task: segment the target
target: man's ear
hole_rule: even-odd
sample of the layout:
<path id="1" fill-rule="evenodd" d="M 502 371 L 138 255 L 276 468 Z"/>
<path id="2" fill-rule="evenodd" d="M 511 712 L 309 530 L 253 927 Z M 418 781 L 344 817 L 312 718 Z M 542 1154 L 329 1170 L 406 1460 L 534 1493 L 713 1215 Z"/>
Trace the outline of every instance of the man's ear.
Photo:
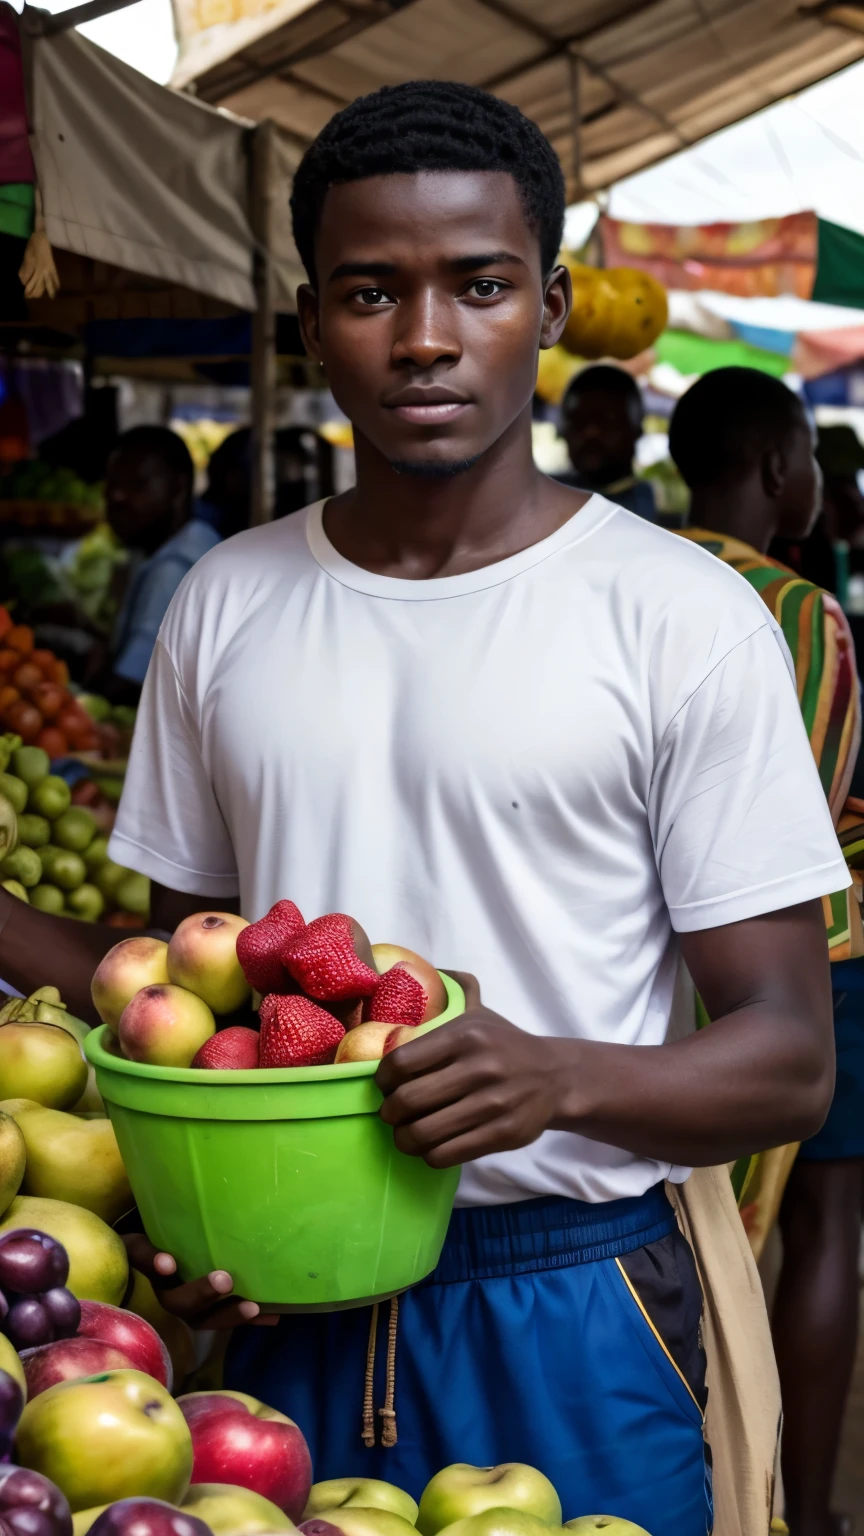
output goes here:
<path id="1" fill-rule="evenodd" d="M 555 266 L 544 284 L 544 306 L 540 337 L 540 350 L 546 350 L 557 344 L 563 332 L 571 311 L 573 299 L 571 277 L 568 269 L 563 266 Z"/>
<path id="2" fill-rule="evenodd" d="M 302 339 L 308 355 L 317 363 L 321 363 L 319 301 L 317 291 L 309 284 L 302 284 L 297 291 L 298 321 Z"/>
<path id="3" fill-rule="evenodd" d="M 761 477 L 763 489 L 767 495 L 775 499 L 781 495 L 786 482 L 786 464 L 785 457 L 780 449 L 772 449 L 763 454 L 761 462 Z"/>

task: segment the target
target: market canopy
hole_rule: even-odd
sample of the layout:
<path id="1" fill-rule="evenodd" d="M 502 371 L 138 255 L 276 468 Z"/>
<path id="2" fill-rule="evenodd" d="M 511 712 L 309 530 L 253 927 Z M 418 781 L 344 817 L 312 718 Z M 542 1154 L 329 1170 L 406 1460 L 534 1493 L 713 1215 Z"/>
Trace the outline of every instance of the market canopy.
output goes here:
<path id="1" fill-rule="evenodd" d="M 798 0 L 448 0 L 227 0 L 215 7 L 196 0 L 173 0 L 181 53 L 172 84 L 195 87 L 198 97 L 254 119 L 271 118 L 303 143 L 312 139 L 335 111 L 364 92 L 414 78 L 444 78 L 479 85 L 515 103 L 541 126 L 555 145 L 566 171 L 570 198 L 608 185 L 864 57 L 864 31 L 854 24 L 861 6 L 802 5 Z"/>

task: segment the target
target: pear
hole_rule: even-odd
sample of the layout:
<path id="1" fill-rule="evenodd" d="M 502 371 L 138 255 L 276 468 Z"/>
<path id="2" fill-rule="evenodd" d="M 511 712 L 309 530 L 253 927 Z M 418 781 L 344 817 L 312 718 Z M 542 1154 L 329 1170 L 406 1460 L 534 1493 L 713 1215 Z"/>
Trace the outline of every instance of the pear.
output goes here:
<path id="1" fill-rule="evenodd" d="M 0 1102 L 0 1109 L 13 1117 L 21 1132 L 26 1146 L 26 1163 L 22 1191 L 26 1195 L 63 1201 L 89 1209 L 110 1225 L 133 1207 L 134 1201 L 111 1122 L 106 1118 L 83 1119 L 73 1114 L 45 1107 L 34 1101 L 18 1098 Z"/>
<path id="2" fill-rule="evenodd" d="M 607 1536 L 650 1536 L 645 1529 L 622 1517 L 603 1515 L 584 1516 L 567 1521 L 563 1528 L 582 1536 L 591 1536 L 597 1532 L 605 1532 Z"/>
<path id="3" fill-rule="evenodd" d="M 71 1113 L 88 1118 L 106 1118 L 105 1105 L 97 1086 L 94 1068 L 89 1064 L 87 1083 L 81 1097 L 72 1107 Z"/>
<path id="4" fill-rule="evenodd" d="M 80 1098 L 87 1084 L 87 1065 L 78 1042 L 66 1029 L 54 1025 L 18 1022 L 5 1024 L 0 1030 L 0 1097 L 28 1097 L 50 1108 L 67 1109 Z"/>
<path id="5" fill-rule="evenodd" d="M 25 1171 L 26 1153 L 25 1141 L 20 1129 L 13 1118 L 7 1113 L 0 1113 L 0 1213 L 5 1213 L 21 1186 Z"/>
<path id="6" fill-rule="evenodd" d="M 118 1307 L 125 1293 L 128 1277 L 128 1260 L 122 1239 L 94 1213 L 82 1207 L 58 1200 L 19 1195 L 13 1200 L 0 1225 L 0 1233 L 23 1227 L 48 1233 L 65 1247 L 70 1261 L 70 1273 L 66 1285 L 80 1299 L 98 1300 Z"/>

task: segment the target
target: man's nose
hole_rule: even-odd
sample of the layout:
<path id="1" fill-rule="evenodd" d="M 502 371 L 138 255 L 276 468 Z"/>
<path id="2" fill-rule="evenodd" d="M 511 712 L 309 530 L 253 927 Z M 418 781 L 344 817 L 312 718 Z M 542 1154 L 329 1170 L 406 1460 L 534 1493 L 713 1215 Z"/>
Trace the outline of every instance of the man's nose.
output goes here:
<path id="1" fill-rule="evenodd" d="M 403 300 L 397 308 L 397 329 L 391 352 L 391 362 L 397 364 L 428 368 L 438 361 L 457 361 L 463 353 L 458 324 L 457 307 L 453 299 L 427 289 L 413 299 Z"/>

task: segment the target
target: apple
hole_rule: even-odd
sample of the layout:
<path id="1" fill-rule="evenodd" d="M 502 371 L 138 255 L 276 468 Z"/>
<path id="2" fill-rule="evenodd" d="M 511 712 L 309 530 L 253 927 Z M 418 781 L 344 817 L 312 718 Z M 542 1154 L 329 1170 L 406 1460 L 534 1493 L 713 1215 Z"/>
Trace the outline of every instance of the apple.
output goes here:
<path id="1" fill-rule="evenodd" d="M 410 1495 L 394 1485 L 387 1482 L 369 1478 L 346 1478 L 325 1480 L 312 1485 L 302 1519 L 307 1520 L 326 1509 L 332 1511 L 348 1507 L 357 1507 L 386 1510 L 397 1514 L 414 1526 L 418 1513 L 418 1505 Z"/>
<path id="2" fill-rule="evenodd" d="M 604 1531 L 609 1536 L 650 1536 L 644 1528 L 621 1517 L 606 1515 L 587 1515 L 565 1522 L 564 1528 L 577 1533 L 577 1536 L 588 1536 L 595 1531 Z"/>
<path id="3" fill-rule="evenodd" d="M 154 938 L 140 936 L 124 940 L 112 947 L 103 958 L 95 972 L 91 986 L 91 996 L 97 1012 L 102 1021 L 116 1033 L 123 1010 L 139 990 L 151 985 L 165 985 L 169 980 L 167 965 L 168 944 Z"/>
<path id="4" fill-rule="evenodd" d="M 62 1491 L 74 1512 L 132 1497 L 164 1499 L 176 1504 L 189 1488 L 193 1459 L 191 1434 L 181 1411 L 168 1392 L 157 1382 L 139 1371 L 122 1369 L 82 1379 L 62 1382 L 43 1392 L 25 1407 L 16 1435 L 16 1453 L 19 1463 L 49 1478 Z"/>
<path id="5" fill-rule="evenodd" d="M 428 1001 L 421 1023 L 427 1022 L 443 1013 L 448 1005 L 448 997 L 445 985 L 437 969 L 420 955 L 406 948 L 385 943 L 371 946 L 375 969 L 381 974 L 400 963 L 424 988 Z"/>
<path id="6" fill-rule="evenodd" d="M 45 1391 L 61 1382 L 80 1379 L 103 1372 L 133 1368 L 134 1362 L 119 1350 L 101 1341 L 74 1337 L 60 1340 L 23 1351 L 21 1355 L 27 1383 L 28 1400 L 32 1400 Z"/>
<path id="7" fill-rule="evenodd" d="M 273 1502 L 295 1522 L 303 1513 L 312 1483 L 311 1457 L 303 1434 L 292 1420 L 248 1395 L 227 1390 L 181 1395 L 177 1404 L 190 1428 L 194 1450 L 193 1482 L 230 1484 L 252 1490 Z"/>
<path id="8" fill-rule="evenodd" d="M 335 1063 L 378 1060 L 400 1045 L 408 1042 L 415 1034 L 414 1026 L 372 1022 L 358 1025 L 347 1031 L 340 1042 L 334 1059 Z"/>
<path id="9" fill-rule="evenodd" d="M 84 1300 L 81 1304 L 81 1317 L 76 1336 L 101 1342 L 124 1354 L 133 1368 L 155 1379 L 170 1392 L 173 1384 L 171 1359 L 165 1345 L 154 1328 L 144 1319 L 125 1309 L 96 1301 Z"/>
<path id="10" fill-rule="evenodd" d="M 96 1536 L 211 1536 L 208 1528 L 202 1520 L 160 1499 L 145 1497 L 128 1497 L 109 1505 L 100 1512 L 88 1529 Z"/>
<path id="11" fill-rule="evenodd" d="M 272 1502 L 251 1490 L 226 1484 L 192 1483 L 183 1501 L 182 1509 L 200 1519 L 215 1536 L 256 1536 L 283 1531 L 293 1531 L 295 1527 L 287 1515 Z"/>
<path id="12" fill-rule="evenodd" d="M 127 1058 L 141 1063 L 169 1067 L 188 1068 L 200 1047 L 215 1033 L 215 1019 L 208 1005 L 193 993 L 177 985 L 150 985 L 139 991 L 127 1005 L 121 1016 L 118 1033 L 122 1052 Z"/>
<path id="13" fill-rule="evenodd" d="M 251 991 L 236 953 L 237 934 L 249 925 L 243 918 L 231 914 L 211 912 L 193 914 L 178 926 L 169 943 L 167 958 L 168 975 L 171 982 L 192 992 L 204 1001 L 214 1013 L 222 1015 L 233 1012 L 249 998 Z"/>
<path id="14" fill-rule="evenodd" d="M 411 1531 L 416 1536 L 416 1529 L 408 1520 L 388 1509 L 345 1505 L 336 1508 L 326 1509 L 309 1519 L 304 1519 L 298 1528 L 307 1536 L 411 1536 Z"/>
<path id="15" fill-rule="evenodd" d="M 434 1536 L 446 1526 L 489 1509 L 515 1509 L 533 1515 L 548 1525 L 561 1526 L 562 1512 L 559 1498 L 551 1482 L 537 1469 L 521 1463 L 504 1463 L 494 1467 L 483 1468 L 465 1464 L 454 1464 L 441 1470 L 428 1483 L 421 1496 L 417 1525 L 423 1536 Z"/>
<path id="16" fill-rule="evenodd" d="M 547 1522 L 524 1510 L 512 1509 L 504 1507 L 495 1507 L 461 1519 L 446 1527 L 447 1536 L 548 1536 L 552 1528 Z M 556 1526 L 556 1532 L 560 1535 L 560 1528 Z"/>
<path id="17" fill-rule="evenodd" d="M 88 1070 L 78 1042 L 68 1031 L 55 1025 L 37 1023 L 11 1024 L 0 1026 L 0 1099 L 25 1098 L 54 1109 L 67 1109 L 80 1098 L 87 1084 Z"/>

